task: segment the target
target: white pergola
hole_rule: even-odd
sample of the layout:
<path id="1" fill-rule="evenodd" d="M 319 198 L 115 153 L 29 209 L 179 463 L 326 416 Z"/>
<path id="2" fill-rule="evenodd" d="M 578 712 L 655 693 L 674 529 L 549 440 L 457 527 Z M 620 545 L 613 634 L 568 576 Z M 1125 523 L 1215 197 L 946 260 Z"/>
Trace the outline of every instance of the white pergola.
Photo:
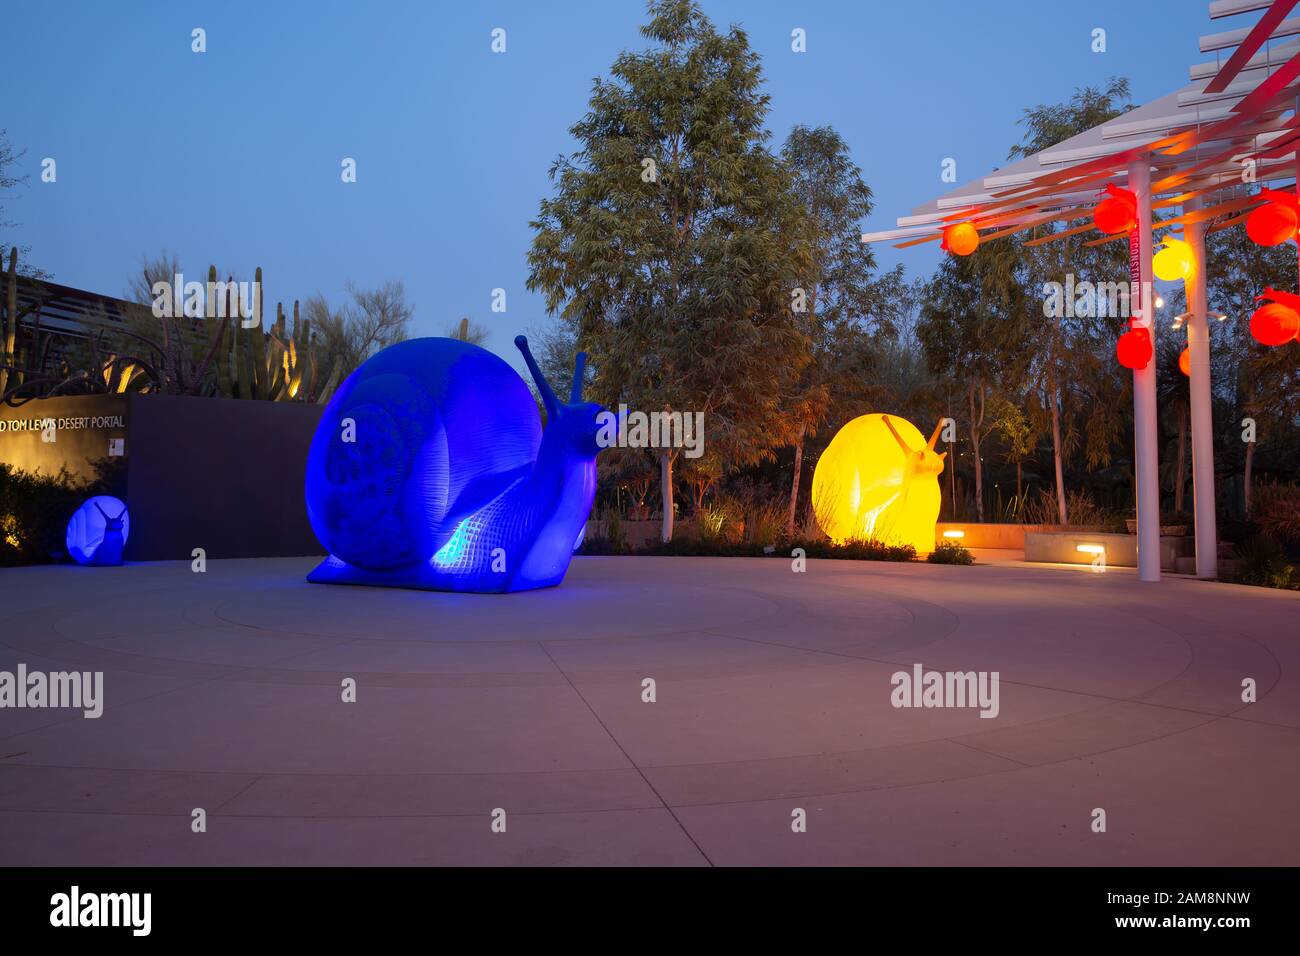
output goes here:
<path id="1" fill-rule="evenodd" d="M 1088 245 L 1129 240 L 1133 282 L 1141 284 L 1140 304 L 1130 306 L 1133 324 L 1157 334 L 1151 302 L 1153 231 L 1180 228 L 1193 251 L 1195 268 L 1186 281 L 1196 558 L 1196 575 L 1209 579 L 1218 576 L 1204 235 L 1209 231 L 1237 227 L 1264 198 L 1250 193 L 1250 184 L 1297 180 L 1297 149 L 1300 145 L 1300 38 L 1300 18 L 1286 19 L 1300 0 L 1216 0 L 1208 5 L 1211 20 L 1260 13 L 1252 24 L 1200 37 L 1199 51 L 1215 58 L 1191 65 L 1189 85 L 1065 141 L 956 188 L 898 218 L 895 229 L 862 234 L 863 242 L 891 241 L 900 249 L 939 240 L 945 227 L 967 221 L 979 229 L 982 243 L 1055 221 L 1068 227 L 1031 241 L 1034 246 L 1089 232 L 1097 236 Z M 1137 484 L 1138 572 L 1142 581 L 1160 580 L 1158 450 L 1156 410 L 1156 362 L 1134 372 L 1135 465 Z M 1132 233 L 1109 236 L 1095 230 L 1090 217 L 1107 183 L 1133 190 L 1138 200 L 1138 223 Z M 1177 210 L 1179 214 L 1157 219 L 1156 212 Z"/>

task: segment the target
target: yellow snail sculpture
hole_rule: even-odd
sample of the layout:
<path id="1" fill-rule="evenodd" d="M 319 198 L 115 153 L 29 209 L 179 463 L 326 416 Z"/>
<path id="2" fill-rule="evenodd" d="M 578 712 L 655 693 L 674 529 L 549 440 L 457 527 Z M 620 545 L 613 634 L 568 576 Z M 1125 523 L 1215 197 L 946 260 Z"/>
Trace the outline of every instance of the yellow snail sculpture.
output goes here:
<path id="1" fill-rule="evenodd" d="M 919 555 L 929 553 L 935 548 L 935 527 L 941 504 L 940 476 L 946 454 L 934 452 L 943 422 L 938 425 L 927 443 L 916 427 L 901 417 L 884 414 L 867 414 L 851 420 L 838 431 L 818 461 L 813 475 L 812 502 L 821 529 L 838 545 L 854 539 L 875 539 L 890 545 L 912 545 Z"/>

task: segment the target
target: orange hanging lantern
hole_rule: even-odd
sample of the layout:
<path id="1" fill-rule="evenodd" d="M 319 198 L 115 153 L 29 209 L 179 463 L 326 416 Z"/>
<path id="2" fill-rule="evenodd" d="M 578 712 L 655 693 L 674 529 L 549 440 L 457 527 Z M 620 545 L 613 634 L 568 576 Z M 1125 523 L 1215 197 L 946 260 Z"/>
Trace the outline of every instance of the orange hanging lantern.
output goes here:
<path id="1" fill-rule="evenodd" d="M 943 238 L 941 242 L 941 248 L 959 256 L 966 256 L 971 254 L 978 248 L 980 240 L 978 231 L 971 223 L 957 223 L 946 227 L 943 231 Z"/>
<path id="2" fill-rule="evenodd" d="M 1246 225 L 1248 236 L 1257 244 L 1263 246 L 1276 246 L 1296 236 L 1298 222 L 1300 222 L 1300 203 L 1294 195 L 1262 188 L 1260 195 L 1271 200 L 1252 211 L 1247 218 Z"/>
<path id="3" fill-rule="evenodd" d="M 1251 316 L 1250 329 L 1252 336 L 1263 345 L 1273 347 L 1282 345 L 1295 338 L 1300 331 L 1300 296 L 1266 287 L 1264 292 L 1255 298 L 1274 300 L 1256 310 Z"/>
<path id="4" fill-rule="evenodd" d="M 1186 376 L 1190 377 L 1190 349 L 1186 346 L 1179 355 L 1178 364 L 1179 370 Z"/>
<path id="5" fill-rule="evenodd" d="M 1101 232 L 1112 235 L 1130 231 L 1137 225 L 1137 204 L 1136 195 L 1130 190 L 1119 188 L 1109 183 L 1104 190 L 1110 196 L 1098 204 L 1094 210 L 1094 224 Z"/>
<path id="6" fill-rule="evenodd" d="M 1135 370 L 1146 368 L 1153 356 L 1154 350 L 1150 332 L 1148 328 L 1140 326 L 1131 326 L 1128 330 L 1121 335 L 1117 343 L 1116 350 L 1117 358 L 1122 366 Z"/>

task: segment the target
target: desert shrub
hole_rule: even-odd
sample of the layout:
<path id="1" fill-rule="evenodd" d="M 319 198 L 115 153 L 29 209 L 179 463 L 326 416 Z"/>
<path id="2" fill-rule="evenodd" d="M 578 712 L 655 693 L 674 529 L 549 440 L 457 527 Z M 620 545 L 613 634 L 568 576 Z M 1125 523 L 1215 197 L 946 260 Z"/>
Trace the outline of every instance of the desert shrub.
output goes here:
<path id="1" fill-rule="evenodd" d="M 0 567 L 47 563 L 64 557 L 67 524 L 72 515 L 88 495 L 99 492 L 89 483 L 75 478 L 64 469 L 54 475 L 22 471 L 0 462 Z"/>
<path id="2" fill-rule="evenodd" d="M 946 541 L 938 544 L 935 549 L 927 558 L 928 563 L 964 565 L 970 565 L 974 563 L 974 558 L 970 551 L 957 541 Z"/>
<path id="3" fill-rule="evenodd" d="M 756 504 L 747 511 L 745 519 L 745 537 L 747 541 L 762 545 L 773 545 L 785 538 L 787 510 L 781 503 L 772 501 Z"/>
<path id="4" fill-rule="evenodd" d="M 719 496 L 697 512 L 696 519 L 698 537 L 702 542 L 719 543 L 733 540 L 738 537 L 742 523 L 743 509 L 739 502 L 727 496 Z"/>
<path id="5" fill-rule="evenodd" d="M 1300 577 L 1293 566 L 1288 564 L 1284 547 L 1277 539 L 1267 534 L 1259 533 L 1248 538 L 1235 548 L 1235 556 L 1242 563 L 1235 579 L 1238 583 L 1286 589 L 1300 589 Z"/>
<path id="6" fill-rule="evenodd" d="M 582 544 L 576 553 L 587 555 L 607 555 L 628 553 L 629 548 L 618 507 L 610 507 L 603 512 L 599 523 L 604 533 L 585 536 Z"/>
<path id="7" fill-rule="evenodd" d="M 1098 505 L 1086 490 L 1077 489 L 1066 492 L 1067 515 L 1070 526 L 1103 527 L 1122 524 L 1122 517 Z M 1027 497 L 1023 507 L 1024 523 L 1034 525 L 1059 525 L 1059 516 L 1055 488 L 1040 488 L 1036 497 Z"/>
<path id="8" fill-rule="evenodd" d="M 1252 518 L 1261 531 L 1270 536 L 1284 542 L 1300 542 L 1300 485 L 1271 482 L 1264 482 L 1257 485 L 1252 494 Z"/>

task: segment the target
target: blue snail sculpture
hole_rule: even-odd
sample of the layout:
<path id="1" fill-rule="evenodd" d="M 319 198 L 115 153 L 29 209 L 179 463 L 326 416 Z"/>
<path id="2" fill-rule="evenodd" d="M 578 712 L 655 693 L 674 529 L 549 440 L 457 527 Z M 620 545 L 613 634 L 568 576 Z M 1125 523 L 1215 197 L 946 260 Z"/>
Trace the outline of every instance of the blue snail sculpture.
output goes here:
<path id="1" fill-rule="evenodd" d="M 313 582 L 495 593 L 554 586 L 562 581 L 589 514 L 595 491 L 599 405 L 581 401 L 586 355 L 578 354 L 569 404 L 560 403 L 536 364 L 524 335 L 515 338 L 546 408 L 547 424 L 543 434 L 532 393 L 507 362 L 483 348 L 451 338 L 420 338 L 397 343 L 367 360 L 345 381 L 326 408 L 309 448 L 305 500 L 312 529 L 331 555 L 307 576 Z"/>
<path id="2" fill-rule="evenodd" d="M 123 551 L 129 532 L 129 519 L 127 506 L 114 496 L 95 496 L 83 503 L 73 515 L 68 524 L 65 540 L 69 555 L 79 564 L 93 566 L 114 566 L 123 564 Z"/>

